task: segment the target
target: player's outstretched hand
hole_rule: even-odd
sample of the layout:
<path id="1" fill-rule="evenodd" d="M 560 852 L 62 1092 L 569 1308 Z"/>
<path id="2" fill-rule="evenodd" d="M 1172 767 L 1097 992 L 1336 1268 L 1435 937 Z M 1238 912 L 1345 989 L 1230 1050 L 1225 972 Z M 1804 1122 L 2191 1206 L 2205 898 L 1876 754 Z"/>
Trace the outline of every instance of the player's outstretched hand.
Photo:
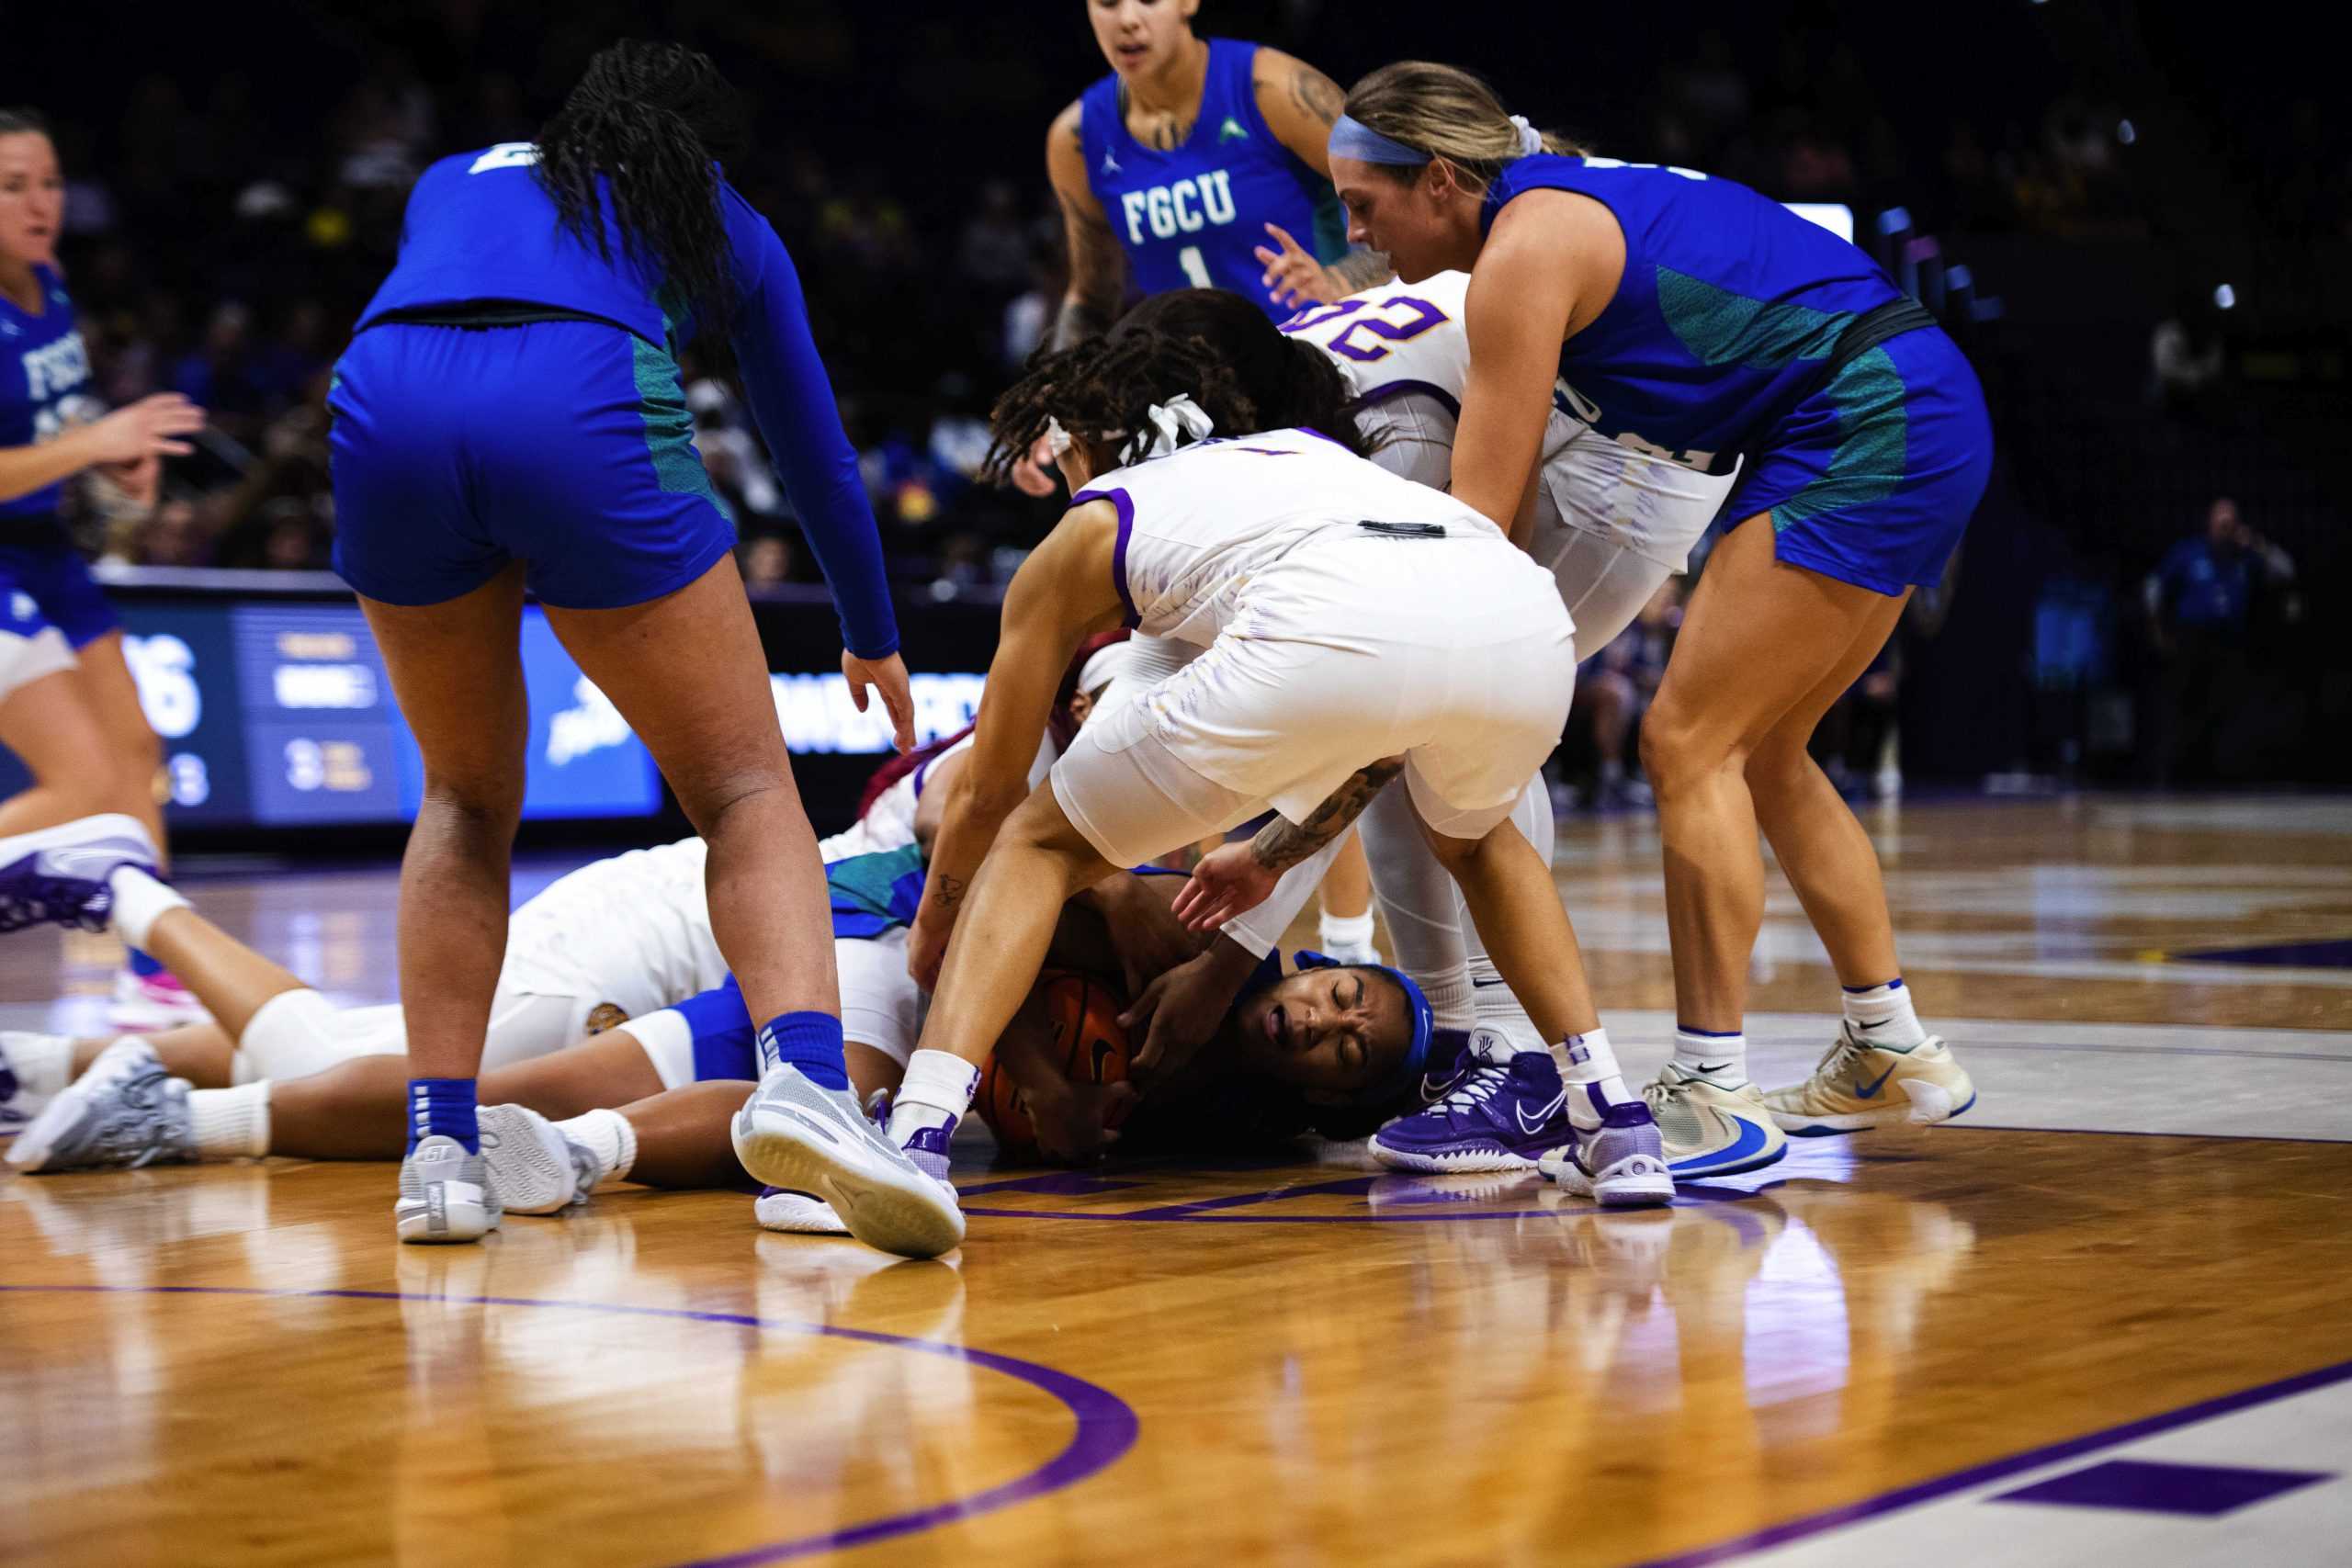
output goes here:
<path id="1" fill-rule="evenodd" d="M 1139 1032 L 1145 1036 L 1141 1047 L 1130 1056 L 1130 1078 L 1146 1085 L 1179 1071 L 1214 1034 L 1233 1004 L 1238 985 L 1223 948 L 1231 947 L 1236 960 L 1247 954 L 1228 941 L 1153 979 L 1118 1021 L 1133 1040 Z"/>
<path id="2" fill-rule="evenodd" d="M 895 653 L 875 660 L 864 660 L 845 650 L 842 659 L 842 668 L 855 708 L 863 714 L 868 706 L 867 686 L 877 688 L 892 725 L 896 748 L 901 754 L 913 750 L 916 745 L 909 675 L 899 656 Z"/>
<path id="3" fill-rule="evenodd" d="M 1247 840 L 1226 844 L 1205 855 L 1194 866 L 1188 883 L 1172 902 L 1172 910 L 1194 932 L 1219 929 L 1227 920 L 1257 906 L 1272 894 L 1280 874 L 1259 863 Z"/>
<path id="4" fill-rule="evenodd" d="M 124 501 L 135 507 L 153 507 L 158 499 L 160 491 L 161 459 L 160 455 L 152 454 L 127 463 L 99 464 L 93 471 L 120 492 Z"/>
<path id="5" fill-rule="evenodd" d="M 1266 266 L 1261 281 L 1275 302 L 1295 310 L 1311 303 L 1336 301 L 1346 292 L 1327 268 L 1280 226 L 1268 221 L 1264 226 L 1279 248 L 1255 246 L 1254 254 Z"/>
<path id="6" fill-rule="evenodd" d="M 1136 1089 L 1126 1082 L 1102 1084 L 1070 1084 L 1066 1094 L 1043 1103 L 1033 1094 L 1027 1100 L 1038 1151 L 1053 1161 L 1072 1165 L 1089 1165 L 1101 1161 L 1120 1138 L 1119 1125 L 1138 1098 Z"/>
<path id="7" fill-rule="evenodd" d="M 1057 464 L 1046 437 L 1040 437 L 1024 457 L 1015 462 L 1011 471 L 1013 483 L 1023 493 L 1037 498 L 1050 497 L 1056 492 L 1058 483 Z"/>
<path id="8" fill-rule="evenodd" d="M 178 438 L 198 431 L 206 422 L 205 411 L 181 394 L 166 392 L 150 395 L 102 417 L 87 427 L 96 462 L 104 464 L 135 464 L 150 457 L 187 455 L 194 447 Z"/>

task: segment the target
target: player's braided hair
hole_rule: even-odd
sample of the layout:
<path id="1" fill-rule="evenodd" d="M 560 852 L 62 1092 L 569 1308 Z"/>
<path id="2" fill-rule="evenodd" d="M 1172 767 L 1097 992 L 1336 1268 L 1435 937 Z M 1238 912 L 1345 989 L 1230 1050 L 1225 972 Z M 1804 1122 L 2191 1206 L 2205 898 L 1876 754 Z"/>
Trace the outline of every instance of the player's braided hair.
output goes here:
<path id="1" fill-rule="evenodd" d="M 725 327 L 736 304 L 731 250 L 719 204 L 719 173 L 713 160 L 736 144 L 742 126 L 741 102 L 707 55 L 675 44 L 622 39 L 595 54 L 564 104 L 539 131 L 537 177 L 555 202 L 560 226 L 608 262 L 613 258 L 603 211 L 606 193 L 627 259 L 653 272 L 673 316 L 691 310 L 699 328 Z"/>
<path id="2" fill-rule="evenodd" d="M 1114 455 L 1151 439 L 1150 408 L 1185 393 L 1209 416 L 1221 437 L 1296 427 L 1310 427 L 1362 457 L 1369 448 L 1348 409 L 1347 383 L 1318 352 L 1283 337 L 1260 311 L 1238 296 L 1195 288 L 1148 299 L 1106 336 L 1091 337 L 1060 351 L 1042 350 L 1032 357 L 1023 379 L 1001 395 L 991 412 L 994 439 L 981 478 L 1001 483 L 1057 418 L 1075 440 L 1108 446 Z"/>

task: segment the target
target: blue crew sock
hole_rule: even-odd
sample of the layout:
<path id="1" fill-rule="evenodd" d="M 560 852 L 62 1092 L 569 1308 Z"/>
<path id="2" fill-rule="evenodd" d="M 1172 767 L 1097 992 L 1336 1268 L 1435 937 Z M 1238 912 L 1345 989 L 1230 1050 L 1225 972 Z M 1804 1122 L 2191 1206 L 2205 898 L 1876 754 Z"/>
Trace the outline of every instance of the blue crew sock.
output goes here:
<path id="1" fill-rule="evenodd" d="M 412 1153 L 421 1139 L 436 1134 L 453 1138 L 470 1153 L 480 1152 L 475 1078 L 411 1078 L 408 1100 L 410 1110 L 408 1148 Z"/>
<path id="2" fill-rule="evenodd" d="M 763 1075 L 784 1064 L 792 1065 L 821 1088 L 838 1090 L 848 1089 L 842 1023 L 837 1016 L 817 1011 L 797 1011 L 774 1017 L 760 1030 L 757 1043 Z"/>
<path id="3" fill-rule="evenodd" d="M 128 965 L 131 973 L 143 979 L 164 972 L 165 965 L 141 949 L 133 947 L 128 949 Z"/>

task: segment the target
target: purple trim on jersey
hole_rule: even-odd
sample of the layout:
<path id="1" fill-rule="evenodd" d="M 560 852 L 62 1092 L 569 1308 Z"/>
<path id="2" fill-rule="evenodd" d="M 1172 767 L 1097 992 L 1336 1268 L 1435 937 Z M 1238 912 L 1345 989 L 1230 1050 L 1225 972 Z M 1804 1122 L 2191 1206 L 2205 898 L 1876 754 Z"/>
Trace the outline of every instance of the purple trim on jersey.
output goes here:
<path id="1" fill-rule="evenodd" d="M 1414 393 L 1425 394 L 1440 401 L 1458 423 L 1461 412 L 1459 402 L 1453 396 L 1433 384 L 1413 379 L 1401 379 L 1382 384 L 1361 394 L 1351 401 L 1351 407 L 1366 407 L 1391 398 Z"/>
<path id="2" fill-rule="evenodd" d="M 1140 616 L 1131 594 L 1126 571 L 1126 556 L 1134 521 L 1134 507 L 1130 495 L 1123 489 L 1094 490 L 1090 488 L 1073 497 L 1073 504 L 1098 500 L 1111 500 L 1117 513 L 1117 532 L 1113 558 L 1113 581 L 1125 614 L 1125 625 L 1131 628 L 1140 626 Z"/>

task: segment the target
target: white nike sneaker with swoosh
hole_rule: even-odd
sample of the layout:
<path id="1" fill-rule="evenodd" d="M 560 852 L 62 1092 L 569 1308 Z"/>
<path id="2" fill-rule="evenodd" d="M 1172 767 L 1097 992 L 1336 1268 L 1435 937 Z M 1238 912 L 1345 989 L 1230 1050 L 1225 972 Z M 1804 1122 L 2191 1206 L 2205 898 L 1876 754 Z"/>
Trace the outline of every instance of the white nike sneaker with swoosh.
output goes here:
<path id="1" fill-rule="evenodd" d="M 1824 1136 L 1900 1123 L 1930 1125 L 1963 1113 L 1976 1103 L 1973 1082 L 1940 1036 L 1931 1036 L 1905 1050 L 1874 1044 L 1846 1023 L 1811 1077 L 1798 1085 L 1766 1092 L 1763 1100 L 1776 1124 L 1792 1136 Z"/>
<path id="2" fill-rule="evenodd" d="M 102 814 L 0 840 L 0 932 L 47 922 L 91 931 L 104 931 L 113 899 L 107 879 L 114 870 L 128 864 L 153 874 L 161 856 L 143 824 L 124 814 Z"/>

